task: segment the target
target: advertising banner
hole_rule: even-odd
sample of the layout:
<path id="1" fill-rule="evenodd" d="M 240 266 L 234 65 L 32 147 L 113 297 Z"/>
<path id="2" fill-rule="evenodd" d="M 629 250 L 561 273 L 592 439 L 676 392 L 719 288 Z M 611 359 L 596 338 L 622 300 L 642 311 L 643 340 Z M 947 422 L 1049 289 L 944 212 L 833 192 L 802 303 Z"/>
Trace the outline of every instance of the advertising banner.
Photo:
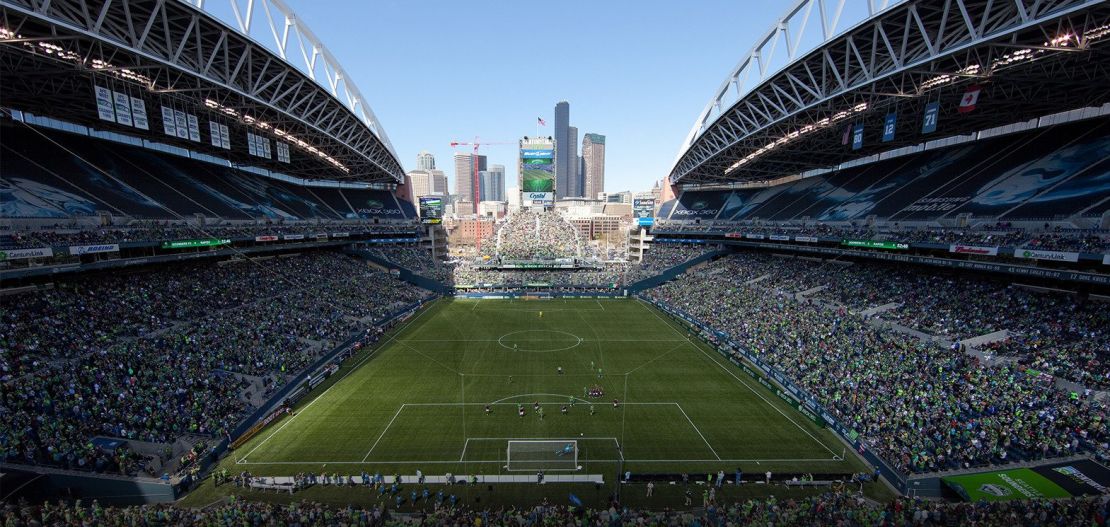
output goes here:
<path id="1" fill-rule="evenodd" d="M 279 236 L 273 235 L 263 235 L 261 236 L 256 236 L 255 239 L 256 242 L 264 242 L 277 241 Z"/>
<path id="2" fill-rule="evenodd" d="M 805 236 L 794 236 L 794 240 L 798 242 L 809 243 L 818 243 L 819 239 L 815 237 Z"/>
<path id="3" fill-rule="evenodd" d="M 554 151 L 549 149 L 521 149 L 520 151 L 522 159 L 552 159 L 554 156 Z"/>
<path id="4" fill-rule="evenodd" d="M 743 233 L 737 232 L 730 232 L 723 235 L 727 238 L 739 239 L 743 237 Z"/>
<path id="5" fill-rule="evenodd" d="M 119 244 L 101 244 L 99 245 L 89 245 L 71 246 L 68 248 L 69 254 L 75 256 L 85 254 L 106 253 L 119 252 Z"/>
<path id="6" fill-rule="evenodd" d="M 781 235 L 771 234 L 773 235 L 769 235 L 769 239 L 775 241 L 790 241 L 790 237 L 786 235 Z"/>
<path id="7" fill-rule="evenodd" d="M 300 240 L 304 239 L 304 235 L 298 234 L 287 234 L 282 237 L 283 240 Z"/>
<path id="8" fill-rule="evenodd" d="M 1102 261 L 1103 265 L 1110 265 L 1110 254 L 1105 254 Z"/>
<path id="9" fill-rule="evenodd" d="M 333 238 L 346 238 L 350 236 L 350 232 L 339 232 L 337 233 L 332 233 L 331 236 Z"/>
<path id="10" fill-rule="evenodd" d="M 1014 257 L 1019 258 L 1046 260 L 1065 262 L 1077 262 L 1079 258 L 1079 253 L 1075 252 L 1049 251 L 1020 248 L 1014 250 Z"/>
<path id="11" fill-rule="evenodd" d="M 525 192 L 523 197 L 525 202 L 529 202 L 534 205 L 548 205 L 553 204 L 555 195 L 554 192 Z"/>
<path id="12" fill-rule="evenodd" d="M 865 240 L 842 240 L 841 245 L 851 247 L 856 247 L 882 249 L 903 250 L 909 248 L 909 244 L 905 243 L 885 241 Z"/>
<path id="13" fill-rule="evenodd" d="M 766 237 L 762 234 L 747 233 L 746 235 L 745 233 L 745 238 L 749 239 L 762 240 Z"/>
<path id="14" fill-rule="evenodd" d="M 51 248 L 47 247 L 41 248 L 19 249 L 0 250 L 0 261 L 35 258 L 44 258 L 53 256 L 53 252 Z"/>
<path id="15" fill-rule="evenodd" d="M 976 246 L 953 244 L 951 244 L 948 252 L 960 254 L 970 254 L 992 256 L 996 256 L 998 253 L 998 247 Z"/>
<path id="16" fill-rule="evenodd" d="M 213 239 L 177 240 L 163 242 L 161 247 L 164 249 L 173 249 L 192 248 L 209 247 L 227 245 L 231 243 L 231 239 Z"/>
<path id="17" fill-rule="evenodd" d="M 966 500 L 973 501 L 1004 501 L 1018 499 L 1041 498 L 1063 498 L 1087 495 L 1100 495 L 1105 493 L 1110 482 L 1110 469 L 1091 460 L 1082 459 L 1073 461 L 1020 469 L 994 471 L 941 478 L 942 482 L 954 490 Z"/>

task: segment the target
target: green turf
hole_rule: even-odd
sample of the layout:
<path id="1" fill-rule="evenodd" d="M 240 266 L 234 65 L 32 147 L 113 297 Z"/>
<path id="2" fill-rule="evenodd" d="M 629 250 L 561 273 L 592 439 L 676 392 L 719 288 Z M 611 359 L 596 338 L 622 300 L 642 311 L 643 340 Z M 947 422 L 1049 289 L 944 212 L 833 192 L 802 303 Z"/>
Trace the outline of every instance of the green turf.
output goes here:
<path id="1" fill-rule="evenodd" d="M 286 475 L 301 472 L 412 474 L 419 468 L 427 474 L 507 474 L 506 447 L 509 439 L 577 439 L 582 473 L 604 475 L 607 481 L 623 469 L 637 473 L 731 471 L 738 467 L 751 474 L 767 471 L 850 472 L 865 468 L 851 453 L 843 460 L 844 447 L 831 433 L 815 425 L 702 343 L 689 340 L 685 331 L 649 305 L 635 300 L 453 300 L 441 300 L 404 323 L 384 344 L 341 373 L 340 379 L 305 398 L 292 416 L 275 423 L 230 455 L 224 466 L 258 475 Z M 594 384 L 603 386 L 606 396 L 596 400 L 583 397 L 583 389 Z M 531 408 L 536 401 L 545 407 L 542 420 Z M 564 416 L 559 408 L 573 398 L 575 403 Z M 523 419 L 516 414 L 518 402 L 528 409 Z M 484 405 L 492 404 L 492 415 L 485 415 Z"/>

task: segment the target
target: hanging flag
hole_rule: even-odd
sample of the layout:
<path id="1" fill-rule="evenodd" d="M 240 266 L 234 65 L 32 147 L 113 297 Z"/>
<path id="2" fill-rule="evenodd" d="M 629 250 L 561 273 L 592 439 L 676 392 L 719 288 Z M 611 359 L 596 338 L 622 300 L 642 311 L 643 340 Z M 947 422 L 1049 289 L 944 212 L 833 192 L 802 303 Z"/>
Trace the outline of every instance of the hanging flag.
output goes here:
<path id="1" fill-rule="evenodd" d="M 924 116 L 922 126 L 921 133 L 931 133 L 936 131 L 938 122 L 939 110 L 940 102 L 930 102 L 925 107 Z"/>
<path id="2" fill-rule="evenodd" d="M 852 150 L 858 150 L 862 148 L 863 144 L 863 135 L 864 125 L 861 123 L 855 125 L 852 129 Z"/>
<path id="3" fill-rule="evenodd" d="M 897 113 L 888 113 L 885 117 L 882 142 L 888 142 L 893 140 L 895 135 L 895 129 L 897 117 Z"/>
<path id="4" fill-rule="evenodd" d="M 959 113 L 965 113 L 973 111 L 976 107 L 977 101 L 981 91 L 981 87 L 977 85 L 971 85 L 963 95 L 958 108 Z"/>
<path id="5" fill-rule="evenodd" d="M 852 128 L 851 125 L 846 125 L 842 137 L 842 145 L 848 145 L 851 131 Z"/>
<path id="6" fill-rule="evenodd" d="M 542 126 L 546 126 L 546 121 L 543 119 L 539 117 L 537 117 L 537 119 L 538 125 Z"/>

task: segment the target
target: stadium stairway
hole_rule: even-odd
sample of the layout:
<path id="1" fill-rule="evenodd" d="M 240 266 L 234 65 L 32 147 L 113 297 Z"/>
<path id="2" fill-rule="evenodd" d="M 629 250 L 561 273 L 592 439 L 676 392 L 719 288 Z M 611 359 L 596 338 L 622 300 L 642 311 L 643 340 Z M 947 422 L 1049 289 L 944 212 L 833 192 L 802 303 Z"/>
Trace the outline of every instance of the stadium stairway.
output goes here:
<path id="1" fill-rule="evenodd" d="M 723 255 L 727 254 L 731 251 L 723 250 L 717 250 L 700 255 L 663 271 L 657 275 L 645 278 L 628 285 L 626 289 L 631 293 L 636 293 L 662 284 L 673 279 L 693 267 L 697 265 Z"/>

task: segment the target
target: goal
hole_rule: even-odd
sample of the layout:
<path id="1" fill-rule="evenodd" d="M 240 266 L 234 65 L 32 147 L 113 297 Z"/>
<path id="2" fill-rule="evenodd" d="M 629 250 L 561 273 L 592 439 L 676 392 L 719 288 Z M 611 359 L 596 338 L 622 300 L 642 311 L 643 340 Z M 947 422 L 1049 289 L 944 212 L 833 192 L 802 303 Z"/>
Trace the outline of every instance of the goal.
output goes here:
<path id="1" fill-rule="evenodd" d="M 577 440 L 509 440 L 507 448 L 507 469 L 511 471 L 573 471 L 579 469 L 578 461 L 579 449 Z"/>

